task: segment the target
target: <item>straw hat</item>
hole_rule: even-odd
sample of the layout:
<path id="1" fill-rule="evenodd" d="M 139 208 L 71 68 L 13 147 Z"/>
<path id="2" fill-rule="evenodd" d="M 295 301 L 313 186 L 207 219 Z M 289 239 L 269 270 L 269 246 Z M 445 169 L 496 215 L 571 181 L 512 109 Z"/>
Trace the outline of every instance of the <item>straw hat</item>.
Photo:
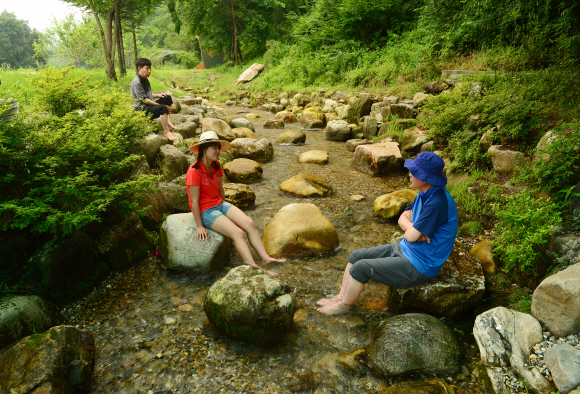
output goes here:
<path id="1" fill-rule="evenodd" d="M 199 146 L 206 143 L 214 142 L 218 142 L 221 146 L 220 151 L 227 150 L 230 146 L 230 142 L 224 140 L 220 140 L 216 133 L 213 131 L 207 131 L 202 133 L 200 137 L 200 142 L 197 144 L 189 148 L 190 151 L 194 153 L 199 153 Z"/>

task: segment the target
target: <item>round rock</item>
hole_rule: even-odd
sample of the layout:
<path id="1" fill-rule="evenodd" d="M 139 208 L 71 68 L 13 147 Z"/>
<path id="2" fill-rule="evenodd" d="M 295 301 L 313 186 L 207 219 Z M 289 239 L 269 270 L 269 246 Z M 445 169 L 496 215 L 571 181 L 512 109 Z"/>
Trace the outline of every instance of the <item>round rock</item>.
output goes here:
<path id="1" fill-rule="evenodd" d="M 262 179 L 263 170 L 261 165 L 257 162 L 253 160 L 242 158 L 236 159 L 224 165 L 223 169 L 226 176 L 230 181 L 238 183 L 251 183 Z"/>
<path id="2" fill-rule="evenodd" d="M 333 120 L 328 123 L 326 129 L 325 135 L 327 140 L 333 141 L 337 141 L 342 142 L 350 140 L 352 137 L 352 132 L 350 128 L 348 123 L 344 120 Z"/>
<path id="3" fill-rule="evenodd" d="M 299 174 L 281 183 L 279 189 L 290 194 L 308 197 L 323 197 L 331 195 L 333 193 L 332 186 L 321 178 L 312 174 Z"/>
<path id="4" fill-rule="evenodd" d="M 291 293 L 291 288 L 284 282 L 260 269 L 245 265 L 231 269 L 224 278 L 212 285 L 207 294 L 204 301 L 204 310 L 210 322 L 221 332 L 236 339 L 260 345 L 265 345 L 281 342 L 284 336 L 291 328 L 296 307 L 296 302 Z"/>
<path id="5" fill-rule="evenodd" d="M 328 152 L 321 150 L 312 150 L 303 153 L 299 155 L 298 161 L 301 163 L 328 164 Z"/>
<path id="6" fill-rule="evenodd" d="M 232 120 L 233 127 L 236 128 L 242 128 L 242 127 L 250 129 L 253 132 L 255 132 L 255 128 L 252 122 L 244 118 L 236 118 Z"/>
<path id="7" fill-rule="evenodd" d="M 306 137 L 306 133 L 299 129 L 290 129 L 278 135 L 276 139 L 276 143 L 281 144 L 301 144 L 305 143 Z"/>
<path id="8" fill-rule="evenodd" d="M 170 181 L 183 174 L 186 172 L 189 166 L 187 156 L 176 147 L 172 145 L 165 145 L 161 147 L 159 155 L 160 157 L 160 167 L 163 180 Z"/>
<path id="9" fill-rule="evenodd" d="M 236 139 L 239 138 L 247 138 L 256 139 L 256 137 L 252 130 L 248 128 L 244 127 L 241 127 L 237 128 L 233 128 L 232 131 L 234 134 Z"/>
<path id="10" fill-rule="evenodd" d="M 237 138 L 232 141 L 230 148 L 227 150 L 236 158 L 245 158 L 254 160 L 262 163 L 270 161 L 273 158 L 274 150 L 272 145 L 266 137 L 258 141 L 251 138 Z"/>
<path id="11" fill-rule="evenodd" d="M 240 208 L 244 208 L 254 206 L 255 204 L 256 195 L 247 185 L 234 183 L 223 184 L 225 195 L 225 201 L 226 201 Z"/>

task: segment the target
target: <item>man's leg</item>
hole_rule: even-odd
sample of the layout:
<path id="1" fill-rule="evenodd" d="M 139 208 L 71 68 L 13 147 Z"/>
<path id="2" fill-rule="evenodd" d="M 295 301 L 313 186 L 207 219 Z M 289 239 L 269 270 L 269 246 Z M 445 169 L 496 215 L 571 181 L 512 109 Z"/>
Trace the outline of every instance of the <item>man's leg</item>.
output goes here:
<path id="1" fill-rule="evenodd" d="M 164 135 L 171 141 L 177 140 L 176 139 L 176 138 L 171 132 L 169 129 L 169 121 L 168 112 L 164 114 L 160 115 L 160 121 L 164 130 Z"/>
<path id="2" fill-rule="evenodd" d="M 167 107 L 168 107 L 168 115 L 172 112 L 171 111 L 171 108 L 170 108 L 173 103 L 172 96 L 168 95 L 164 97 L 161 97 L 157 100 L 154 101 L 160 105 L 163 105 Z M 169 117 L 169 115 L 167 118 L 167 124 L 169 129 L 177 130 L 175 129 L 177 129 L 172 123 Z"/>

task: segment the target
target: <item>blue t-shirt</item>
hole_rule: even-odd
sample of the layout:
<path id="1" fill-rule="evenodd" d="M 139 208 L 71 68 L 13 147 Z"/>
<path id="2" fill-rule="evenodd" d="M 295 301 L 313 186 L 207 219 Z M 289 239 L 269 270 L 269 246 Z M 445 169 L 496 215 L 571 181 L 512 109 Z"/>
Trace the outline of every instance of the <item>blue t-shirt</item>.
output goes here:
<path id="1" fill-rule="evenodd" d="M 442 266 L 448 258 L 453 248 L 458 228 L 458 214 L 455 202 L 444 186 L 432 186 L 426 193 L 420 192 L 413 202 L 406 210 L 413 209 L 412 223 L 415 229 L 430 238 L 431 242 L 408 242 L 405 238 L 401 242 L 401 249 L 404 254 L 420 273 L 428 277 L 436 277 Z"/>

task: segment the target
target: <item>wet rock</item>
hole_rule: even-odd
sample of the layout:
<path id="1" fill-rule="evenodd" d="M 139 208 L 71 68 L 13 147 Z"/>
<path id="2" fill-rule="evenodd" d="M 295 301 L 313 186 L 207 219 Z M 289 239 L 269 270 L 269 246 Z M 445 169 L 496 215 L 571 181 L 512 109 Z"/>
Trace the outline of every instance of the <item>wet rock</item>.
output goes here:
<path id="1" fill-rule="evenodd" d="M 404 119 L 413 118 L 414 110 L 414 106 L 410 104 L 394 104 L 390 106 L 392 116 L 393 115 L 395 115 L 399 117 Z"/>
<path id="2" fill-rule="evenodd" d="M 177 184 L 173 182 L 160 182 L 158 185 L 161 191 L 165 192 L 169 197 L 175 213 L 179 213 L 190 212 L 189 201 L 187 191 L 185 184 L 181 185 Z"/>
<path id="3" fill-rule="evenodd" d="M 236 128 L 240 128 L 244 127 L 249 129 L 253 132 L 255 132 L 255 128 L 252 122 L 244 118 L 236 118 L 232 120 L 233 127 Z"/>
<path id="4" fill-rule="evenodd" d="M 403 159 L 399 149 L 398 143 L 394 142 L 387 142 L 378 144 L 366 145 L 360 145 L 356 147 L 354 155 L 351 161 L 351 167 L 361 172 L 373 175 L 386 175 L 395 172 L 400 171 L 402 167 Z"/>
<path id="5" fill-rule="evenodd" d="M 281 183 L 279 189 L 290 194 L 306 197 L 325 197 L 333 194 L 332 186 L 321 178 L 315 175 L 309 174 L 299 174 Z"/>
<path id="6" fill-rule="evenodd" d="M 203 274 L 220 269 L 227 260 L 233 242 L 228 238 L 208 228 L 208 239 L 204 240 L 197 239 L 197 227 L 194 217 L 191 213 L 169 215 L 161 227 L 159 238 L 159 250 L 162 263 L 167 269 L 178 271 L 188 272 L 196 274 Z"/>
<path id="7" fill-rule="evenodd" d="M 120 222 L 106 228 L 101 234 L 96 243 L 97 250 L 101 258 L 112 270 L 116 271 L 130 267 L 140 262 L 148 255 L 150 246 L 149 238 L 140 218 L 136 214 L 132 214 L 124 219 Z"/>
<path id="8" fill-rule="evenodd" d="M 257 162 L 253 160 L 242 158 L 236 159 L 231 162 L 224 165 L 223 169 L 226 176 L 230 181 L 238 183 L 251 183 L 262 179 L 263 170 L 261 165 Z"/>
<path id="9" fill-rule="evenodd" d="M 319 107 L 310 107 L 305 110 L 300 118 L 300 123 L 303 124 L 306 129 L 323 128 L 324 126 L 324 116 Z"/>
<path id="10" fill-rule="evenodd" d="M 351 227 L 355 225 L 353 211 L 352 207 L 347 207 L 343 212 L 334 216 L 331 221 L 332 225 L 336 228 L 337 227 Z"/>
<path id="11" fill-rule="evenodd" d="M 363 119 L 362 128 L 363 135 L 365 139 L 370 140 L 377 135 L 378 129 L 378 124 L 376 119 L 370 116 Z"/>
<path id="12" fill-rule="evenodd" d="M 293 324 L 293 317 L 296 310 L 296 301 L 291 292 L 291 288 L 286 283 L 258 268 L 243 265 L 230 270 L 224 278 L 212 285 L 207 294 L 204 303 L 204 310 L 211 323 L 221 332 L 236 339 L 260 345 L 269 345 L 275 343 L 280 343 Z"/>
<path id="13" fill-rule="evenodd" d="M 232 141 L 230 148 L 227 150 L 236 158 L 244 158 L 254 160 L 258 162 L 263 163 L 270 161 L 274 155 L 274 150 L 272 145 L 266 137 L 260 140 L 256 140 L 251 138 L 237 138 Z"/>
<path id="14" fill-rule="evenodd" d="M 43 332 L 62 323 L 63 317 L 54 304 L 35 295 L 21 296 L 8 295 L 0 298 L 0 348 L 10 344 L 24 337 L 31 335 L 36 332 Z"/>
<path id="15" fill-rule="evenodd" d="M 424 89 L 425 93 L 438 94 L 449 88 L 449 87 L 450 86 L 443 82 L 439 81 L 432 81 L 434 82 L 429 82 L 424 84 Z"/>
<path id="16" fill-rule="evenodd" d="M 237 81 L 238 83 L 243 82 L 249 82 L 254 78 L 264 69 L 264 64 L 254 63 L 240 75 Z"/>
<path id="17" fill-rule="evenodd" d="M 275 120 L 268 120 L 264 123 L 263 128 L 270 129 L 280 129 L 285 127 L 284 122 L 285 121 L 273 119 Z"/>
<path id="18" fill-rule="evenodd" d="M 406 152 L 410 154 L 416 154 L 420 152 L 422 145 L 428 142 L 428 138 L 426 134 L 422 130 L 417 127 L 411 127 L 411 128 L 404 130 L 401 142 L 402 151 Z"/>
<path id="19" fill-rule="evenodd" d="M 348 140 L 352 137 L 352 133 L 348 123 L 344 120 L 333 120 L 329 122 L 328 121 L 325 133 L 326 139 L 332 141 L 336 141 L 343 142 Z"/>
<path id="20" fill-rule="evenodd" d="M 149 165 L 152 168 L 156 167 L 156 160 L 160 150 L 161 146 L 169 144 L 169 140 L 164 136 L 156 134 L 148 134 L 142 141 L 140 145 L 141 150 L 146 158 Z"/>
<path id="21" fill-rule="evenodd" d="M 346 149 L 351 152 L 354 152 L 357 146 L 362 145 L 368 145 L 372 143 L 371 141 L 364 139 L 352 139 L 346 141 Z"/>
<path id="22" fill-rule="evenodd" d="M 580 236 L 573 234 L 563 234 L 559 235 L 552 235 L 552 250 L 572 264 L 580 262 Z"/>
<path id="23" fill-rule="evenodd" d="M 281 111 L 276 114 L 275 117 L 276 120 L 280 120 L 286 123 L 294 122 L 298 122 L 295 114 L 289 111 Z"/>
<path id="24" fill-rule="evenodd" d="M 0 393 L 32 393 L 36 394 L 45 393 L 90 393 L 96 350 L 92 333 L 69 326 L 58 326 L 50 329 L 44 333 L 26 337 L 14 344 L 0 350 Z"/>
<path id="25" fill-rule="evenodd" d="M 408 189 L 405 189 L 380 196 L 374 201 L 372 209 L 374 217 L 380 217 L 384 219 L 391 219 L 401 214 L 406 207 L 410 205 L 418 194 L 418 190 Z"/>
<path id="26" fill-rule="evenodd" d="M 547 327 L 550 332 L 557 336 L 563 337 L 580 332 L 580 301 L 580 264 L 576 264 L 543 280 L 533 293 L 532 301 L 531 314 Z"/>
<path id="27" fill-rule="evenodd" d="M 345 353 L 339 354 L 336 360 L 336 364 L 340 365 L 345 371 L 352 375 L 357 376 L 362 376 L 366 374 L 367 369 L 364 365 L 366 361 L 366 351 L 363 349 L 358 349 L 353 352 L 349 353 Z"/>
<path id="28" fill-rule="evenodd" d="M 547 350 L 544 356 L 545 363 L 552 375 L 557 388 L 562 394 L 566 394 L 575 389 L 580 387 L 580 350 L 566 343 L 558 344 Z"/>
<path id="29" fill-rule="evenodd" d="M 307 163 L 324 164 L 328 163 L 329 157 L 328 152 L 321 150 L 312 150 L 303 153 L 299 155 L 298 161 L 301 163 Z"/>
<path id="30" fill-rule="evenodd" d="M 254 206 L 256 197 L 255 193 L 247 186 L 243 184 L 232 183 L 228 183 L 223 185 L 225 194 L 225 201 L 226 201 L 240 208 L 244 208 Z"/>
<path id="31" fill-rule="evenodd" d="M 219 138 L 228 141 L 232 141 L 236 138 L 230 126 L 224 121 L 220 119 L 210 118 L 204 118 L 202 121 L 202 132 L 211 131 L 215 131 Z"/>
<path id="32" fill-rule="evenodd" d="M 165 145 L 161 147 L 159 154 L 160 158 L 160 168 L 162 175 L 162 179 L 166 181 L 170 181 L 187 172 L 189 165 L 186 155 L 181 152 L 178 148 L 172 145 Z"/>
<path id="33" fill-rule="evenodd" d="M 272 256 L 282 256 L 286 257 L 299 256 L 313 256 L 334 251 L 338 247 L 339 243 L 337 231 L 328 219 L 322 213 L 319 208 L 312 204 L 291 204 L 280 209 L 267 225 L 263 234 L 263 242 L 267 252 Z"/>
<path id="34" fill-rule="evenodd" d="M 255 119 L 260 118 L 260 115 L 254 113 L 250 113 L 246 115 L 246 118 L 249 119 Z"/>
<path id="35" fill-rule="evenodd" d="M 301 144 L 305 143 L 306 137 L 306 133 L 299 129 L 290 129 L 278 135 L 276 139 L 276 143 L 281 144 Z"/>
<path id="36" fill-rule="evenodd" d="M 488 151 L 491 155 L 492 165 L 495 170 L 499 172 L 511 172 L 515 167 L 525 165 L 527 162 L 524 153 L 504 148 L 500 145 L 492 145 Z"/>
<path id="37" fill-rule="evenodd" d="M 422 285 L 406 289 L 399 289 L 387 286 L 387 296 L 389 300 L 389 309 L 395 310 L 409 308 L 418 308 L 434 315 L 453 319 L 456 315 L 477 305 L 484 295 L 485 287 L 485 282 L 481 264 L 470 257 L 468 253 L 464 251 L 461 245 L 456 241 L 454 248 L 449 258 L 445 263 L 437 277 Z"/>
<path id="38" fill-rule="evenodd" d="M 450 385 L 442 379 L 426 379 L 424 380 L 419 380 L 397 383 L 387 388 L 384 394 L 411 394 L 409 393 L 418 394 L 452 394 L 455 392 L 451 385 Z"/>
<path id="39" fill-rule="evenodd" d="M 539 393 L 550 392 L 550 384 L 536 368 L 530 369 L 526 367 L 529 355 L 529 349 L 535 344 L 543 340 L 541 327 L 538 321 L 530 315 L 510 310 L 503 307 L 499 307 L 490 310 L 478 316 L 475 321 L 473 332 L 480 351 L 482 360 L 487 369 L 490 380 L 496 392 L 503 392 L 505 384 L 503 379 L 498 379 L 498 374 L 516 375 L 521 377 L 529 391 Z"/>
<path id="40" fill-rule="evenodd" d="M 232 131 L 237 139 L 240 138 L 247 138 L 256 139 L 256 137 L 254 133 L 250 129 L 243 127 L 239 128 L 233 128 Z"/>
<path id="41" fill-rule="evenodd" d="M 492 241 L 487 239 L 478 243 L 470 250 L 469 254 L 479 260 L 482 266 L 485 275 L 491 275 L 495 273 L 499 268 L 499 262 L 497 258 L 493 254 Z"/>
<path id="42" fill-rule="evenodd" d="M 388 318 L 380 324 L 370 344 L 365 348 L 370 365 L 376 374 L 386 376 L 394 376 L 407 373 L 424 374 L 454 374 L 460 372 L 460 359 L 461 353 L 458 343 L 449 327 L 433 316 L 417 313 L 412 313 Z"/>

